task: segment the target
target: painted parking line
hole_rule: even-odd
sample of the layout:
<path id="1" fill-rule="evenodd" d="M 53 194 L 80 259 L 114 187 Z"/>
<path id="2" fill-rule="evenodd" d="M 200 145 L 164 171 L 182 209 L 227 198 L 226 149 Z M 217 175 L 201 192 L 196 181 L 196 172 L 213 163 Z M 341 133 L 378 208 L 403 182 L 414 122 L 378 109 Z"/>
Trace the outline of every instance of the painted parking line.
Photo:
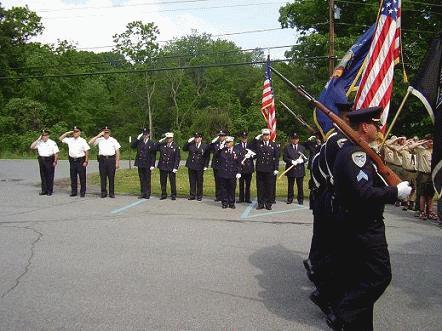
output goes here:
<path id="1" fill-rule="evenodd" d="M 112 210 L 111 213 L 114 214 L 120 213 L 128 209 L 136 206 L 147 201 L 146 199 L 141 199 L 137 201 L 123 207 L 116 209 Z"/>
<path id="2" fill-rule="evenodd" d="M 243 212 L 240 217 L 240 219 L 246 219 L 258 217 L 265 216 L 280 214 L 286 213 L 299 211 L 309 209 L 306 207 L 302 206 L 287 210 L 279 211 L 272 211 L 262 212 L 255 214 L 250 215 L 251 211 L 255 208 L 257 203 L 253 201 L 253 204 L 247 207 Z"/>

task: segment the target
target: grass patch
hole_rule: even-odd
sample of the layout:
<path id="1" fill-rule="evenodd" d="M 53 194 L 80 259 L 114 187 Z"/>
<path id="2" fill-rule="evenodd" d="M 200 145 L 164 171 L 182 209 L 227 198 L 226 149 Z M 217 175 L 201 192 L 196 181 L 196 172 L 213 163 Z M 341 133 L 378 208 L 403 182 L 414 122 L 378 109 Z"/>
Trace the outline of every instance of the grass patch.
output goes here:
<path id="1" fill-rule="evenodd" d="M 117 194 L 125 194 L 138 195 L 140 192 L 140 186 L 138 174 L 136 167 L 131 169 L 122 169 L 117 171 L 115 179 L 115 190 Z M 181 197 L 185 197 L 189 195 L 189 185 L 187 168 L 183 167 L 180 167 L 177 173 L 177 195 Z M 204 190 L 203 195 L 206 197 L 213 197 L 215 193 L 214 178 L 212 169 L 208 169 L 204 174 Z M 277 187 L 276 196 L 279 198 L 287 198 L 287 180 L 285 176 L 277 181 Z M 152 173 L 152 194 L 157 196 L 161 194 L 159 175 L 159 170 L 155 169 Z M 309 195 L 308 184 L 308 180 L 310 176 L 307 169 L 304 179 L 304 199 L 307 199 Z M 88 176 L 88 183 L 94 185 L 100 185 L 100 178 L 98 174 L 92 174 Z M 251 192 L 252 198 L 256 198 L 256 175 L 254 174 L 252 179 L 251 188 Z M 167 192 L 170 194 L 169 183 L 168 184 Z M 280 173 L 284 170 L 281 166 Z M 296 187 L 295 189 L 295 200 L 296 198 Z"/>

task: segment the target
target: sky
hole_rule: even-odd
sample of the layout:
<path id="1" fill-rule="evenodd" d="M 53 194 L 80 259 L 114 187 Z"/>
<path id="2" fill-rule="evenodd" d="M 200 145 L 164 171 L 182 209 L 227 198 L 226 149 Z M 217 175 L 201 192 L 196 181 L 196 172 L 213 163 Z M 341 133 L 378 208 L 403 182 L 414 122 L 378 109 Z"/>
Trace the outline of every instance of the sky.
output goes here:
<path id="1" fill-rule="evenodd" d="M 143 23 L 153 22 L 158 26 L 160 33 L 158 40 L 164 41 L 190 34 L 194 30 L 217 35 L 248 31 L 271 29 L 277 29 L 273 31 L 240 34 L 220 37 L 234 42 L 239 46 L 245 49 L 259 47 L 266 48 L 270 47 L 291 45 L 296 42 L 296 35 L 294 29 L 281 29 L 278 21 L 279 9 L 287 1 L 269 0 L 117 0 L 5 0 L 2 6 L 8 9 L 14 6 L 27 6 L 41 17 L 45 28 L 43 34 L 34 39 L 40 42 L 53 44 L 60 40 L 67 40 L 77 45 L 77 48 L 95 52 L 110 51 L 113 44 L 112 35 L 123 32 L 127 23 L 140 19 Z M 283 58 L 284 51 L 290 48 L 282 48 L 269 50 L 272 58 Z"/>

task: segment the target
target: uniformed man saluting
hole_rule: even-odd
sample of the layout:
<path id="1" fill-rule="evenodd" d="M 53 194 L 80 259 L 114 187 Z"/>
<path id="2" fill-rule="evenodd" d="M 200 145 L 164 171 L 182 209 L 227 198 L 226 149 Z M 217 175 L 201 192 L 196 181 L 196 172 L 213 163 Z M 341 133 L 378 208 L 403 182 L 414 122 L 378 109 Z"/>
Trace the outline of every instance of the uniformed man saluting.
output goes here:
<path id="1" fill-rule="evenodd" d="M 89 140 L 90 145 L 98 146 L 99 149 L 98 154 L 99 169 L 101 184 L 101 198 L 107 197 L 107 181 L 109 181 L 109 197 L 114 199 L 115 195 L 114 190 L 114 185 L 115 171 L 119 168 L 120 156 L 120 150 L 121 146 L 116 139 L 110 136 L 110 127 L 105 126 L 98 135 Z"/>
<path id="2" fill-rule="evenodd" d="M 180 150 L 173 140 L 174 134 L 171 132 L 166 133 L 164 138 L 160 139 L 159 143 L 156 148 L 160 153 L 158 164 L 158 166 L 160 173 L 161 195 L 160 200 L 163 200 L 167 198 L 167 193 L 166 189 L 167 183 L 167 177 L 169 177 L 171 192 L 171 199 L 176 201 L 176 174 L 178 170 L 180 161 Z"/>
<path id="3" fill-rule="evenodd" d="M 220 144 L 222 144 L 227 136 L 227 132 L 223 130 L 219 130 L 218 134 L 212 141 L 210 146 L 210 150 L 213 154 L 211 165 L 213 170 L 214 177 L 215 183 L 215 201 L 221 201 L 220 184 L 219 177 L 217 173 L 219 169 L 219 163 L 218 156 L 215 152 L 220 149 Z"/>
<path id="4" fill-rule="evenodd" d="M 218 173 L 220 183 L 221 195 L 222 208 L 230 208 L 235 209 L 235 197 L 236 179 L 239 179 L 241 177 L 240 170 L 240 164 L 241 160 L 240 157 L 234 149 L 234 137 L 228 136 L 225 140 L 225 144 L 221 143 L 218 150 L 214 153 L 217 157 L 219 162 L 219 166 Z"/>
<path id="5" fill-rule="evenodd" d="M 53 185 L 55 168 L 56 164 L 57 166 L 59 149 L 57 145 L 53 140 L 49 139 L 50 132 L 47 130 L 42 130 L 41 134 L 38 139 L 33 142 L 30 147 L 32 149 L 37 150 L 38 154 L 38 159 L 40 171 L 41 183 L 41 191 L 38 195 L 46 195 L 51 196 L 53 192 Z"/>
<path id="6" fill-rule="evenodd" d="M 71 188 L 71 192 L 70 197 L 77 196 L 78 185 L 77 184 L 77 175 L 80 181 L 80 197 L 85 197 L 86 187 L 86 168 L 88 164 L 88 152 L 90 148 L 85 139 L 81 138 L 81 130 L 78 126 L 74 126 L 72 130 L 64 133 L 59 138 L 60 141 L 68 145 L 69 155 L 70 168 Z M 72 135 L 72 138 L 67 136 Z"/>
<path id="7" fill-rule="evenodd" d="M 402 182 L 395 186 L 387 186 L 379 175 L 373 162 L 361 148 L 353 142 L 347 141 L 337 155 L 333 169 L 336 195 L 336 216 L 342 226 L 341 237 L 334 239 L 342 244 L 342 252 L 344 256 L 347 279 L 343 285 L 342 295 L 336 300 L 333 306 L 333 316 L 328 317 L 328 324 L 335 329 L 354 330 L 373 330 L 373 310 L 374 304 L 386 289 L 391 280 L 391 269 L 383 219 L 384 204 L 393 203 L 398 199 L 404 199 L 410 194 L 411 188 L 407 182 Z M 380 121 L 379 117 L 382 111 L 381 107 L 373 107 L 352 112 L 348 114 L 352 128 L 357 132 L 358 138 L 368 143 L 375 141 Z"/>
<path id="8" fill-rule="evenodd" d="M 138 169 L 138 173 L 140 181 L 140 189 L 141 193 L 139 197 L 141 199 L 149 199 L 151 195 L 151 171 L 155 168 L 156 154 L 156 144 L 150 137 L 150 130 L 147 128 L 143 128 L 137 138 L 131 145 L 131 148 L 137 149 L 137 153 L 134 164 Z"/>
<path id="9" fill-rule="evenodd" d="M 188 140 L 186 145 L 184 145 L 183 150 L 189 152 L 188 157 L 186 162 L 186 166 L 188 170 L 190 193 L 188 200 L 195 200 L 195 197 L 198 201 L 202 201 L 203 191 L 203 187 L 204 171 L 207 170 L 210 155 L 209 146 L 202 142 L 202 135 L 197 132 Z"/>
<path id="10" fill-rule="evenodd" d="M 252 202 L 250 192 L 251 181 L 254 170 L 254 163 L 252 155 L 250 153 L 248 139 L 248 131 L 243 131 L 239 135 L 240 141 L 234 148 L 241 160 L 241 176 L 239 180 L 239 198 L 238 202 L 241 203 L 243 202 L 250 203 Z"/>
<path id="11" fill-rule="evenodd" d="M 272 210 L 273 191 L 275 183 L 275 178 L 278 174 L 279 162 L 279 149 L 276 143 L 270 141 L 270 129 L 262 129 L 261 134 L 256 137 L 250 145 L 250 149 L 256 153 L 256 171 L 257 193 L 258 204 L 256 209 L 263 209 L 264 207 L 268 210 Z"/>

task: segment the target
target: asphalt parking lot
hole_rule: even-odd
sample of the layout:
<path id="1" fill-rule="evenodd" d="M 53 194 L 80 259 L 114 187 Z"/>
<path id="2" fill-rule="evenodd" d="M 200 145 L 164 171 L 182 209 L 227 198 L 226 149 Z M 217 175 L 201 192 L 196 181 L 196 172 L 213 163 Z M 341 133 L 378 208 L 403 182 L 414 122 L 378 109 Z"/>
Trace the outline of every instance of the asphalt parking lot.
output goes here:
<path id="1" fill-rule="evenodd" d="M 0 330 L 328 330 L 321 312 L 307 299 L 312 289 L 301 264 L 309 249 L 312 229 L 312 216 L 307 206 L 287 205 L 280 200 L 271 211 L 256 211 L 252 205 L 238 205 L 236 210 L 224 210 L 209 198 L 200 202 L 181 199 L 160 201 L 157 196 L 145 201 L 132 196 L 118 196 L 114 199 L 99 199 L 96 188 L 90 188 L 85 198 L 68 197 L 68 187 L 57 187 L 52 197 L 39 196 L 38 166 L 36 160 L 0 160 Z M 440 227 L 419 221 L 410 214 L 390 206 L 385 213 L 394 280 L 375 307 L 375 330 L 442 330 L 442 236 Z M 60 161 L 55 178 L 68 178 L 68 163 Z M 92 163 L 89 171 L 96 171 L 96 164 Z"/>

